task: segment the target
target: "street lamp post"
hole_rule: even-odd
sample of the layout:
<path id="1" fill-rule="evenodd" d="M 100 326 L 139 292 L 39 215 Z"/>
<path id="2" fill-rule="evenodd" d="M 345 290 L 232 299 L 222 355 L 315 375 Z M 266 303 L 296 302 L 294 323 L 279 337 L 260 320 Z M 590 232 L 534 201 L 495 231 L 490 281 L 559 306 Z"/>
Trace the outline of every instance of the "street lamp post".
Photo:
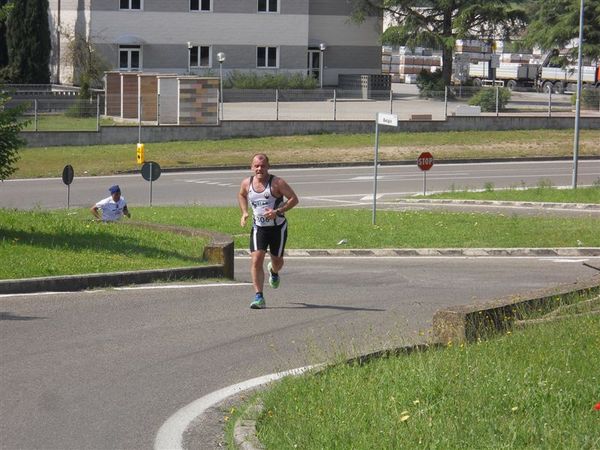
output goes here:
<path id="1" fill-rule="evenodd" d="M 320 88 L 323 88 L 323 81 L 324 61 L 324 51 L 325 51 L 327 47 L 325 43 L 320 43 L 319 47 L 320 51 L 320 66 L 319 70 L 320 80 Z"/>
<path id="2" fill-rule="evenodd" d="M 574 133 L 573 158 L 572 188 L 577 189 L 578 165 L 579 142 L 581 97 L 582 85 L 582 55 L 583 33 L 584 11 L 584 0 L 581 0 L 580 5 L 579 30 L 578 51 L 578 72 L 577 83 L 576 106 Z"/>
<path id="3" fill-rule="evenodd" d="M 191 74 L 191 52 L 193 47 L 193 43 L 189 41 L 187 42 L 188 54 L 188 74 Z"/>
<path id="4" fill-rule="evenodd" d="M 223 52 L 218 52 L 217 57 L 219 64 L 220 86 L 219 94 L 220 104 L 220 120 L 223 120 L 223 78 L 222 67 L 223 63 L 226 59 L 226 54 Z"/>

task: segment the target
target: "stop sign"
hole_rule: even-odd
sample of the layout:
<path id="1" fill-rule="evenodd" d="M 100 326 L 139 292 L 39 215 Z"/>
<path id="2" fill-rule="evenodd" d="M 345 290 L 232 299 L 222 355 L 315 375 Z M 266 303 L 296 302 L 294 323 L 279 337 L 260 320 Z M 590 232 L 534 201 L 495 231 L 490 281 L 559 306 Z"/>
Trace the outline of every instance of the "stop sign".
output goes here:
<path id="1" fill-rule="evenodd" d="M 429 152 L 422 152 L 417 159 L 417 163 L 418 167 L 422 170 L 425 171 L 429 170 L 433 166 L 433 162 L 434 162 L 432 154 Z"/>

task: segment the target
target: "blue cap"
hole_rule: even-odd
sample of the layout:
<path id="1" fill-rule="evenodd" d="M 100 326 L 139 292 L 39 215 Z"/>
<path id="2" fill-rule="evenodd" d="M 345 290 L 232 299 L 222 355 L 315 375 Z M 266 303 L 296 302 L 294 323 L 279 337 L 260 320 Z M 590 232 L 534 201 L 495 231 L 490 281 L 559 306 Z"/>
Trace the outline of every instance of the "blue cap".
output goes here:
<path id="1" fill-rule="evenodd" d="M 112 194 L 119 192 L 120 194 L 120 187 L 118 185 L 114 185 L 109 188 L 109 192 Z"/>

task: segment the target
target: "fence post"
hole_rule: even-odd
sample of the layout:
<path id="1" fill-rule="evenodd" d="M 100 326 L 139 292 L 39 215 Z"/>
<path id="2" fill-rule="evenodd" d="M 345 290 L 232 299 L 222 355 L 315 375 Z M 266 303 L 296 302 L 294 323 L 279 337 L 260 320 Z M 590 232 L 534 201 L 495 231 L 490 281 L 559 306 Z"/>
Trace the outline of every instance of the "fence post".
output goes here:
<path id="1" fill-rule="evenodd" d="M 276 119 L 278 122 L 279 118 L 279 90 L 278 87 L 275 91 L 276 107 Z"/>
<path id="2" fill-rule="evenodd" d="M 34 131 L 37 132 L 38 130 L 38 102 L 36 98 L 34 101 Z"/>
<path id="3" fill-rule="evenodd" d="M 390 93 L 389 97 L 390 103 L 390 114 L 393 114 L 393 92 L 391 88 L 390 89 Z"/>
<path id="4" fill-rule="evenodd" d="M 333 118 L 334 122 L 336 120 L 337 98 L 337 89 L 334 88 L 333 94 Z"/>
<path id="5" fill-rule="evenodd" d="M 157 96 L 157 126 L 160 126 L 160 93 L 158 93 Z M 217 122 L 218 124 L 218 120 L 217 118 Z M 218 118 L 218 113 L 217 116 Z"/>
<path id="6" fill-rule="evenodd" d="M 549 95 L 548 100 L 548 115 L 549 119 L 551 117 L 552 99 L 552 89 L 551 87 L 548 91 Z"/>
<path id="7" fill-rule="evenodd" d="M 496 86 L 496 117 L 500 116 L 499 115 L 499 86 Z"/>
<path id="8" fill-rule="evenodd" d="M 100 130 L 100 94 L 97 94 L 96 101 L 96 131 L 99 132 Z"/>

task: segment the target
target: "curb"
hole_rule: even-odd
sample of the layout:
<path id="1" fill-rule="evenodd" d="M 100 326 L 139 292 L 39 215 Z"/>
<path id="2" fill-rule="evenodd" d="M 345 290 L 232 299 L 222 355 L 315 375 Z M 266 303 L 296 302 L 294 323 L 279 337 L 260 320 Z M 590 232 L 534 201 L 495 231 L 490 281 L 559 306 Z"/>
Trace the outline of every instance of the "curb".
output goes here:
<path id="1" fill-rule="evenodd" d="M 557 257 L 593 257 L 600 256 L 600 247 L 566 247 L 562 248 L 438 248 L 400 249 L 296 249 L 285 251 L 285 256 L 292 257 L 410 257 L 436 256 L 449 257 L 496 257 L 500 256 Z M 234 251 L 234 256 L 240 257 L 245 256 L 250 256 L 249 250 L 238 249 Z"/>

